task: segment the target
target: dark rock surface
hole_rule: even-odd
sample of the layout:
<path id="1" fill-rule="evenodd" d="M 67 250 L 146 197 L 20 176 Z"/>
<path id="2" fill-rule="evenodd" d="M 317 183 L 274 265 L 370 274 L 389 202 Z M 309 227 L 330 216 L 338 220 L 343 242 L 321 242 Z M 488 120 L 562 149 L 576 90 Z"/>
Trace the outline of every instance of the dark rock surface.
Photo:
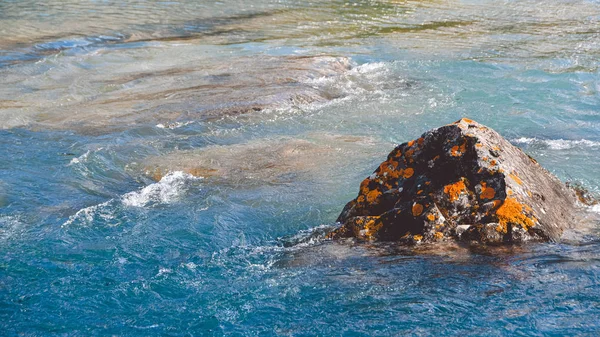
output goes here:
<path id="1" fill-rule="evenodd" d="M 328 235 L 331 239 L 353 237 L 364 240 L 399 241 L 408 243 L 441 241 L 457 239 L 489 243 L 558 240 L 564 230 L 572 225 L 578 210 L 576 192 L 569 188 L 530 157 L 514 146 L 492 129 L 465 118 L 452 124 L 428 131 L 418 139 L 397 146 L 375 172 L 361 183 L 358 196 L 347 204 L 337 220 L 342 226 Z"/>

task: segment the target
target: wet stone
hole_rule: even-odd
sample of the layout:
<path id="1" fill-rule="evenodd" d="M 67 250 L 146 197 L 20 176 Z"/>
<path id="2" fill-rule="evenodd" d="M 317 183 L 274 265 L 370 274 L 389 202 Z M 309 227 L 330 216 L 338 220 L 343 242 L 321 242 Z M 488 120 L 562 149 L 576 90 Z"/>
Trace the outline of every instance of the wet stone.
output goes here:
<path id="1" fill-rule="evenodd" d="M 495 131 L 474 121 L 464 118 L 452 124 L 428 131 L 417 139 L 397 146 L 371 175 L 361 182 L 358 196 L 346 205 L 337 220 L 342 226 L 327 235 L 333 239 L 351 237 L 371 241 L 396 241 L 410 243 L 462 240 L 490 243 L 537 241 L 557 241 L 565 230 L 573 225 L 577 214 L 582 211 L 575 190 L 564 184 L 519 149 L 512 145 Z"/>

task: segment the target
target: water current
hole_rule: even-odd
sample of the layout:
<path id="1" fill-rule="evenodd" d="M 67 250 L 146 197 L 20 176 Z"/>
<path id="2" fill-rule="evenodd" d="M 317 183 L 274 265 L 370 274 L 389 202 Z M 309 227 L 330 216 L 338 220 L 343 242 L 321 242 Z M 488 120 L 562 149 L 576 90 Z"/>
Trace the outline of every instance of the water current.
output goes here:
<path id="1" fill-rule="evenodd" d="M 405 336 L 598 336 L 600 329 L 600 231 L 596 220 L 565 234 L 561 242 L 499 247 L 455 245 L 410 247 L 325 241 L 322 234 L 336 226 L 335 220 L 345 203 L 356 196 L 360 181 L 375 169 L 395 145 L 415 138 L 428 129 L 468 117 L 494 128 L 564 181 L 580 184 L 598 197 L 600 187 L 600 2 L 594 0 L 458 1 L 286 1 L 60 1 L 0 0 L 0 336 L 129 336 L 164 335 L 183 336 Z M 600 212 L 597 205 L 589 209 L 590 218 Z"/>

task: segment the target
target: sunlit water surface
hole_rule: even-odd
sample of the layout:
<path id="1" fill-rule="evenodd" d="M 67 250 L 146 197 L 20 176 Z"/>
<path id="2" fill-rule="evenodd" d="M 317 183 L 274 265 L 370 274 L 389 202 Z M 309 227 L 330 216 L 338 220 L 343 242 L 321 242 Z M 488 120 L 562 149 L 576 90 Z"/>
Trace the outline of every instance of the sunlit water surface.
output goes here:
<path id="1" fill-rule="evenodd" d="M 591 220 L 583 229 L 566 233 L 563 242 L 509 247 L 448 246 L 407 248 L 321 240 L 346 202 L 355 196 L 360 181 L 380 163 L 394 145 L 414 138 L 429 129 L 467 116 L 494 128 L 565 181 L 579 183 L 597 195 L 600 191 L 600 2 L 570 1 L 222 1 L 213 3 L 124 1 L 0 1 L 0 270 L 0 335 L 345 335 L 597 336 L 600 330 L 600 239 L 597 220 Z"/>

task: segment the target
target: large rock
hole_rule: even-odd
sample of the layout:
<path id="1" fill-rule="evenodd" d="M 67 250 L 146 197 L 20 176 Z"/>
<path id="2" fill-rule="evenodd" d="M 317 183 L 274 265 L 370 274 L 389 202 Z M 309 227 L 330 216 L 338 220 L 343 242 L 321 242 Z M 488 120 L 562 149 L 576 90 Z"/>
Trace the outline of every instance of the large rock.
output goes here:
<path id="1" fill-rule="evenodd" d="M 331 238 L 353 237 L 366 240 L 403 241 L 408 243 L 441 241 L 456 238 L 481 242 L 518 242 L 530 240 L 554 241 L 559 239 L 564 229 L 570 227 L 577 212 L 577 197 L 574 191 L 562 183 L 530 157 L 514 146 L 492 129 L 466 118 L 451 124 L 426 132 L 418 139 L 397 146 L 375 172 L 361 183 L 358 196 L 347 204 L 337 220 L 342 226 L 327 235 Z"/>

